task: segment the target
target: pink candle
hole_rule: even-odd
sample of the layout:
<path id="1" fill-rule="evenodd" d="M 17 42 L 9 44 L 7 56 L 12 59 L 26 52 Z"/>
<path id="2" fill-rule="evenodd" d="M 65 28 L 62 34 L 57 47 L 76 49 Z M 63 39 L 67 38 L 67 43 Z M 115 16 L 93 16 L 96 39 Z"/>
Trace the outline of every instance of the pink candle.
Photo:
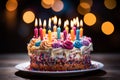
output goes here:
<path id="1" fill-rule="evenodd" d="M 76 26 L 73 27 L 74 33 L 76 36 Z"/>
<path id="2" fill-rule="evenodd" d="M 41 40 L 43 40 L 43 36 L 42 27 L 40 27 L 39 32 Z"/>
<path id="3" fill-rule="evenodd" d="M 42 24 L 41 19 L 39 19 L 39 23 L 40 27 L 39 30 L 39 34 L 42 41 L 43 39 L 43 35 Z"/>
<path id="4" fill-rule="evenodd" d="M 34 33 L 35 38 L 38 38 L 38 28 L 36 27 L 35 26 Z"/>
<path id="5" fill-rule="evenodd" d="M 67 36 L 67 31 L 65 29 L 63 32 L 64 40 L 66 40 Z"/>
<path id="6" fill-rule="evenodd" d="M 38 30 L 37 25 L 38 27 L 38 21 L 36 17 L 35 21 L 35 25 L 34 32 L 34 37 L 37 38 L 38 38 Z"/>

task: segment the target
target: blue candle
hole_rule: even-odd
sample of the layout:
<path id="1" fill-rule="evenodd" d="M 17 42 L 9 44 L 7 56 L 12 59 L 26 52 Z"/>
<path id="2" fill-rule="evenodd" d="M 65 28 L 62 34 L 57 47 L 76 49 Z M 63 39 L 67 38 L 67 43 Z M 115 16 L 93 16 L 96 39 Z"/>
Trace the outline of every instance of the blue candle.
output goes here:
<path id="1" fill-rule="evenodd" d="M 61 23 L 61 19 L 59 17 L 58 23 L 59 27 L 57 29 L 57 38 L 60 39 L 61 28 L 60 27 Z"/>
<path id="2" fill-rule="evenodd" d="M 60 25 L 57 29 L 57 38 L 60 39 L 60 34 L 61 30 Z"/>
<path id="3" fill-rule="evenodd" d="M 78 28 L 76 31 L 76 40 L 80 40 L 79 39 L 80 30 Z"/>

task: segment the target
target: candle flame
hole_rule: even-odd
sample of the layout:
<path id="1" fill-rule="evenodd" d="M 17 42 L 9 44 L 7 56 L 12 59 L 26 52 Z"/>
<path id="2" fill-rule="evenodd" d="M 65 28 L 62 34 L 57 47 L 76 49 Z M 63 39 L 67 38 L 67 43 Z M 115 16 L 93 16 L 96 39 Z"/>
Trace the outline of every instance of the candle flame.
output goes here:
<path id="1" fill-rule="evenodd" d="M 72 19 L 70 22 L 71 24 L 71 29 L 74 25 Z"/>
<path id="2" fill-rule="evenodd" d="M 51 18 L 49 18 L 49 24 L 48 25 L 50 29 L 51 27 Z"/>
<path id="3" fill-rule="evenodd" d="M 79 27 L 79 22 L 77 22 L 77 27 Z"/>
<path id="4" fill-rule="evenodd" d="M 79 22 L 79 18 L 77 16 L 76 18 L 76 22 Z"/>
<path id="5" fill-rule="evenodd" d="M 76 24 L 76 19 L 74 17 L 73 22 L 73 24 L 76 25 L 77 23 Z"/>
<path id="6" fill-rule="evenodd" d="M 42 22 L 40 18 L 39 19 L 39 26 L 42 26 Z"/>
<path id="7" fill-rule="evenodd" d="M 66 21 L 64 21 L 64 29 L 66 26 Z"/>
<path id="8" fill-rule="evenodd" d="M 80 20 L 80 27 L 83 27 L 83 22 L 84 21 Z"/>
<path id="9" fill-rule="evenodd" d="M 69 23 L 69 20 L 66 20 L 66 24 L 68 27 Z"/>
<path id="10" fill-rule="evenodd" d="M 61 18 L 59 18 L 58 23 L 59 26 L 61 26 Z"/>
<path id="11" fill-rule="evenodd" d="M 35 22 L 35 27 L 39 26 L 38 25 L 38 21 L 36 17 Z"/>
<path id="12" fill-rule="evenodd" d="M 44 20 L 43 22 L 43 26 L 45 29 L 46 25 L 46 20 Z"/>
<path id="13" fill-rule="evenodd" d="M 53 19 L 55 25 L 56 23 L 57 25 L 57 16 L 54 16 L 54 21 Z"/>

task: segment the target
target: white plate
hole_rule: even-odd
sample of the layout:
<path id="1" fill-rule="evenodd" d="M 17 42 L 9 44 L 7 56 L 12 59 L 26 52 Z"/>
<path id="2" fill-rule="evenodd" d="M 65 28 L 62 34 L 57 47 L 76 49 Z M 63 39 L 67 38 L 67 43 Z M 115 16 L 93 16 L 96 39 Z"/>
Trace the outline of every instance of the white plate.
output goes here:
<path id="1" fill-rule="evenodd" d="M 28 70 L 27 68 L 30 64 L 30 62 L 26 62 L 16 65 L 15 68 L 21 71 L 32 73 L 36 73 L 46 75 L 54 75 L 55 73 L 56 76 L 59 75 L 57 76 L 62 75 L 64 76 L 72 74 L 73 76 L 73 74 L 76 75 L 82 74 L 88 72 L 98 70 L 102 68 L 103 68 L 104 64 L 100 62 L 96 61 L 91 61 L 91 63 L 97 67 L 90 69 L 79 70 L 67 71 L 42 71 Z"/>

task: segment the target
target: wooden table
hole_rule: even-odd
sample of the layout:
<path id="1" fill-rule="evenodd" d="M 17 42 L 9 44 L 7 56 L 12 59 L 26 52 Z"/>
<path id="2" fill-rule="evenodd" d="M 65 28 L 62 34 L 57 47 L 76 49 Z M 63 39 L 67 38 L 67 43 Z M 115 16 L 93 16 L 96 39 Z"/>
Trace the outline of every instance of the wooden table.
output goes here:
<path id="1" fill-rule="evenodd" d="M 12 54 L 11 53 L 7 54 L 1 54 L 0 59 L 0 80 L 30 80 L 28 79 L 33 80 L 49 80 L 47 79 L 52 80 L 52 79 L 57 80 L 120 80 L 120 54 L 110 53 L 101 53 L 103 54 L 97 53 L 91 54 L 92 58 L 92 60 L 100 61 L 101 62 L 105 65 L 103 69 L 101 70 L 94 71 L 89 73 L 84 74 L 86 75 L 82 75 L 71 77 L 55 77 L 43 76 L 36 75 L 19 71 L 14 68 L 15 65 L 21 63 L 28 61 L 29 61 L 29 56 L 28 58 L 27 53 L 16 53 Z"/>

